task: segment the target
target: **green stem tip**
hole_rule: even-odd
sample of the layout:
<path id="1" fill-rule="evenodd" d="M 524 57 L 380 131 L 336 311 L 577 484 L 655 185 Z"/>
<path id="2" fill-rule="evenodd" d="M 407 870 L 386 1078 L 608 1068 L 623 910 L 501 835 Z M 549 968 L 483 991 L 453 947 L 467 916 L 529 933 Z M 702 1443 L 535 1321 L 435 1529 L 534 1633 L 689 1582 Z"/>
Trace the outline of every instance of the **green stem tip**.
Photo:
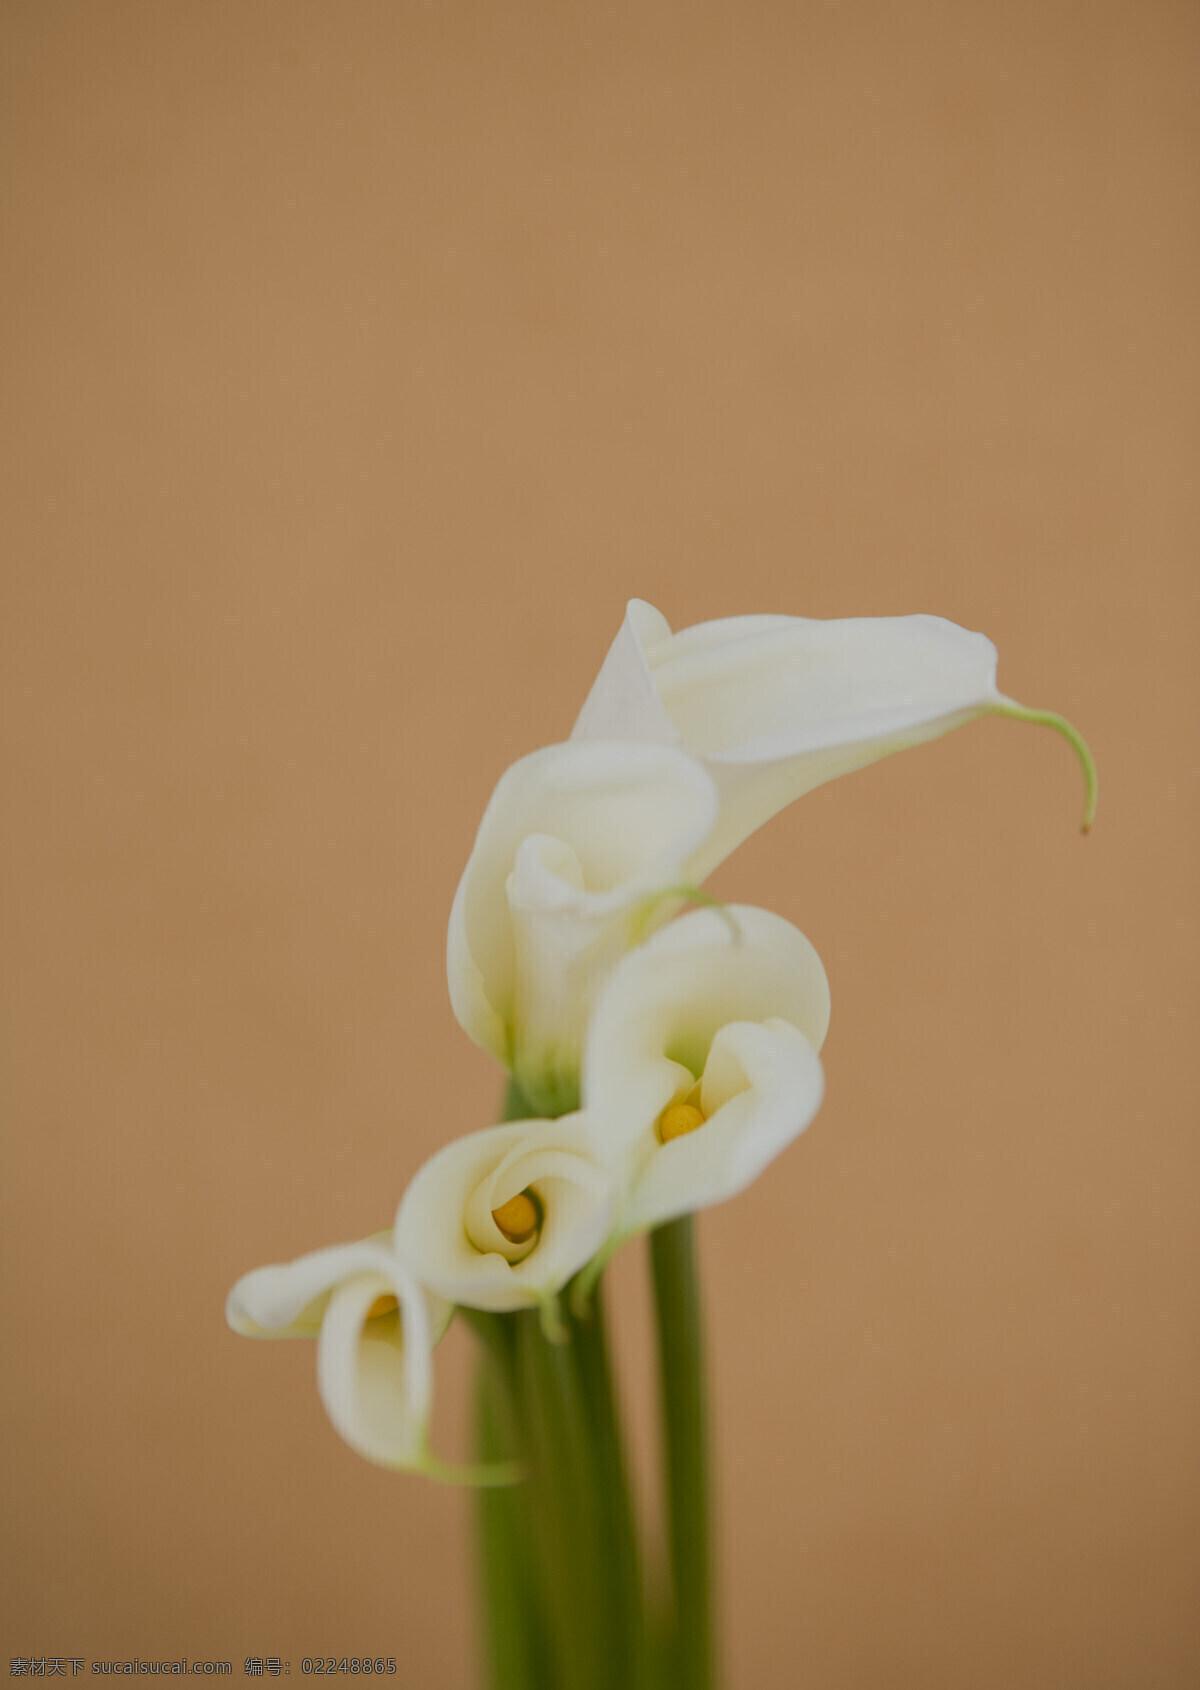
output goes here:
<path id="1" fill-rule="evenodd" d="M 528 1477 L 528 1470 L 522 1461 L 483 1462 L 474 1464 L 447 1463 L 431 1455 L 426 1455 L 414 1469 L 423 1476 L 444 1485 L 477 1489 L 504 1488 L 523 1483 Z"/>
<path id="2" fill-rule="evenodd" d="M 571 1333 L 563 1317 L 558 1295 L 552 1294 L 540 1298 L 538 1305 L 539 1321 L 542 1334 L 548 1343 L 559 1347 L 569 1344 L 571 1340 Z"/>
<path id="3" fill-rule="evenodd" d="M 667 899 L 682 899 L 696 906 L 714 909 L 729 929 L 733 944 L 740 944 L 743 937 L 741 927 L 724 901 L 693 883 L 683 883 L 661 888 L 650 894 L 635 907 L 630 927 L 633 942 L 638 945 L 643 941 L 659 906 Z"/>
<path id="4" fill-rule="evenodd" d="M 1084 834 L 1089 832 L 1095 817 L 1098 793 L 1098 776 L 1095 762 L 1089 747 L 1081 734 L 1066 718 L 1055 712 L 1026 708 L 1009 699 L 1004 699 L 994 707 L 994 713 L 1014 719 L 1048 727 L 1062 735 L 1072 747 L 1078 757 L 1085 780 L 1085 803 L 1081 829 Z"/>
<path id="5" fill-rule="evenodd" d="M 591 1320 L 593 1296 L 601 1276 L 611 1258 L 626 1240 L 625 1235 L 618 1233 L 611 1236 L 600 1248 L 592 1259 L 579 1273 L 572 1282 L 569 1297 L 569 1306 L 572 1317 L 577 1321 L 586 1322 Z"/>

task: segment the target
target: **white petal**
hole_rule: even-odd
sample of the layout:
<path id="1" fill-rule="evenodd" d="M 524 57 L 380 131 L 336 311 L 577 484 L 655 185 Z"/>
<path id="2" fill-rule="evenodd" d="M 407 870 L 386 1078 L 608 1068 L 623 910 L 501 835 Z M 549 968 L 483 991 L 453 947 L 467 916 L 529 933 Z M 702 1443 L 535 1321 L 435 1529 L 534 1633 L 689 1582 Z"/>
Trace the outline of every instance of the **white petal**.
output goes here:
<path id="1" fill-rule="evenodd" d="M 447 958 L 451 999 L 457 1018 L 471 1037 L 513 1068 L 527 1098 L 556 1113 L 574 1102 L 581 1040 L 596 985 L 630 941 L 628 927 L 648 896 L 679 883 L 683 864 L 695 854 L 717 820 L 717 789 L 699 764 L 681 752 L 659 745 L 599 742 L 543 748 L 505 771 L 488 806 L 451 913 Z"/>
<path id="2" fill-rule="evenodd" d="M 380 1244 L 386 1249 L 391 1239 L 386 1232 L 369 1240 L 335 1246 L 307 1254 L 287 1264 L 273 1264 L 253 1270 L 238 1281 L 227 1298 L 226 1317 L 229 1325 L 241 1335 L 263 1338 L 316 1337 L 333 1289 L 339 1282 L 355 1274 L 371 1270 L 377 1263 Z"/>
<path id="3" fill-rule="evenodd" d="M 612 1211 L 611 1181 L 594 1157 L 591 1137 L 584 1118 L 576 1113 L 555 1121 L 538 1120 L 512 1123 L 471 1134 L 446 1146 L 421 1168 L 401 1200 L 395 1231 L 396 1251 L 414 1275 L 452 1303 L 500 1312 L 534 1305 L 555 1294 L 595 1252 L 608 1232 Z M 542 1208 L 542 1225 L 532 1248 L 514 1248 L 491 1219 L 491 1211 L 528 1188 Z"/>
<path id="4" fill-rule="evenodd" d="M 602 1155 L 617 1162 L 680 1091 L 679 1064 L 698 1077 L 704 1072 L 716 1034 L 730 1022 L 763 1022 L 776 1017 L 798 1029 L 816 1051 L 824 1041 L 830 1012 L 828 981 L 816 951 L 801 932 L 780 916 L 754 907 L 734 905 L 724 911 L 701 909 L 674 921 L 625 958 L 611 976 L 598 1002 L 587 1041 L 583 1081 L 587 1112 Z"/>
<path id="5" fill-rule="evenodd" d="M 354 1274 L 378 1269 L 380 1249 L 390 1256 L 393 1246 L 393 1232 L 385 1229 L 363 1240 L 311 1252 L 286 1264 L 273 1264 L 252 1271 L 239 1280 L 227 1298 L 226 1313 L 228 1324 L 241 1335 L 262 1338 L 312 1338 L 317 1335 L 333 1288 L 342 1280 Z M 442 1337 L 453 1314 L 453 1306 L 436 1297 L 427 1297 L 428 1311 L 435 1344 Z"/>
<path id="6" fill-rule="evenodd" d="M 995 688 L 996 649 L 987 638 L 930 615 L 825 621 L 773 616 L 739 617 L 701 624 L 672 636 L 657 611 L 635 599 L 572 734 L 582 741 L 617 731 L 683 747 L 703 760 L 722 796 L 720 822 L 689 862 L 688 877 L 699 880 L 770 815 L 818 785 L 902 749 L 914 746 L 1008 703 Z"/>
<path id="7" fill-rule="evenodd" d="M 340 1282 L 333 1292 L 321 1328 L 318 1346 L 318 1388 L 330 1419 L 345 1441 L 368 1460 L 393 1468 L 418 1467 L 424 1458 L 432 1389 L 432 1330 L 422 1290 L 389 1252 L 381 1251 L 377 1268 Z M 368 1319 L 371 1306 L 382 1294 L 396 1297 L 398 1311 Z"/>
<path id="8" fill-rule="evenodd" d="M 390 1232 L 311 1253 L 288 1264 L 270 1265 L 244 1276 L 229 1295 L 226 1312 L 230 1326 L 243 1335 L 258 1337 L 318 1337 L 318 1387 L 332 1422 L 349 1444 L 369 1459 L 393 1467 L 419 1466 L 424 1450 L 432 1387 L 431 1352 L 452 1316 L 453 1306 L 423 1291 L 398 1260 Z M 381 1295 L 395 1297 L 397 1310 L 368 1319 L 370 1308 Z"/>
<path id="9" fill-rule="evenodd" d="M 749 1185 L 816 1115 L 824 1091 L 820 1059 L 802 1032 L 774 1017 L 765 1024 L 735 1023 L 724 1026 L 713 1040 L 703 1091 L 703 1106 L 708 1117 L 701 1128 L 663 1144 L 650 1143 L 622 1220 L 622 1232 L 643 1231 L 676 1217 L 729 1199 Z"/>

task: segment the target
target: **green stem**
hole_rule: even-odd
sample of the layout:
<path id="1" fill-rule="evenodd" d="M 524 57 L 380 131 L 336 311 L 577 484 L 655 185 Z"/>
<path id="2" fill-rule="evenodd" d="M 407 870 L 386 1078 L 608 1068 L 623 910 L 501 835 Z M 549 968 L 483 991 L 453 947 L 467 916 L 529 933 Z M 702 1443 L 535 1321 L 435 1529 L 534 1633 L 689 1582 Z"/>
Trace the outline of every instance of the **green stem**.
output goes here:
<path id="1" fill-rule="evenodd" d="M 531 1538 L 527 1482 L 506 1490 L 479 1490 L 476 1500 L 481 1593 L 485 1648 L 493 1690 L 548 1690 L 553 1682 L 545 1663 L 544 1619 L 540 1609 Z M 523 1430 L 519 1422 L 515 1335 L 508 1317 L 465 1309 L 460 1313 L 482 1341 L 478 1382 L 476 1434 L 480 1462 L 496 1462 L 522 1452 Z"/>
<path id="2" fill-rule="evenodd" d="M 611 1683 L 636 1690 L 646 1682 L 646 1630 L 640 1549 L 629 1483 L 629 1477 L 607 1339 L 602 1296 L 598 1287 L 591 1299 L 589 1316 L 572 1322 L 573 1348 L 582 1402 L 588 1421 L 598 1509 L 597 1532 L 605 1576 Z"/>
<path id="3" fill-rule="evenodd" d="M 496 1690 L 526 1690 L 551 1683 L 539 1662 L 540 1625 L 534 1609 L 534 1592 L 527 1572 L 526 1557 L 519 1552 L 524 1498 L 520 1490 L 481 1490 L 477 1500 L 478 1538 L 489 1682 Z M 480 1370 L 477 1410 L 477 1437 L 481 1460 L 497 1459 L 507 1453 L 510 1446 L 492 1378 L 486 1368 Z"/>
<path id="4" fill-rule="evenodd" d="M 706 1398 L 702 1323 L 694 1251 L 693 1224 L 690 1214 L 660 1227 L 649 1236 L 659 1343 L 662 1434 L 673 1610 L 668 1634 L 666 1680 L 674 1690 L 712 1690 L 714 1681 Z"/>
<path id="5" fill-rule="evenodd" d="M 606 1634 L 605 1570 L 597 1524 L 596 1471 L 589 1443 L 586 1409 L 579 1391 L 572 1346 L 547 1342 L 535 1311 L 516 1314 L 521 1408 L 531 1461 L 530 1512 L 539 1552 L 543 1609 L 546 1615 L 556 1690 L 607 1690 L 610 1640 Z"/>

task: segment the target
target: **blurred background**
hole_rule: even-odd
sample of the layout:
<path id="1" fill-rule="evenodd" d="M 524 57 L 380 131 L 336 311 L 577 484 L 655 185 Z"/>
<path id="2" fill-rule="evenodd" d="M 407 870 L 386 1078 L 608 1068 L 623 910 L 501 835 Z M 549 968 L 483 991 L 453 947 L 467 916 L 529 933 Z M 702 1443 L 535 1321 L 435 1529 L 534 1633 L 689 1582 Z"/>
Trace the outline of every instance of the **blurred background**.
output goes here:
<path id="1" fill-rule="evenodd" d="M 1091 740 L 1102 774 L 1098 825 L 1080 839 L 1081 779 L 1067 747 L 1047 732 L 994 720 L 820 790 L 780 816 L 718 871 L 716 892 L 779 909 L 814 939 L 833 982 L 827 1101 L 815 1124 L 752 1191 L 701 1221 L 720 1485 L 724 1646 L 730 1686 L 865 1690 L 1189 1690 L 1200 1680 L 1197 1348 L 1196 775 L 1197 12 L 1173 0 L 727 3 L 339 0 L 339 4 L 9 0 L 3 9 L 4 381 L 5 1089 L 4 1652 L 26 1655 L 259 1657 L 394 1653 L 401 1684 L 472 1685 L 470 1498 L 366 1466 L 336 1439 L 316 1397 L 312 1346 L 246 1344 L 224 1328 L 224 1295 L 245 1269 L 388 1226 L 407 1179 L 440 1143 L 495 1119 L 501 1076 L 453 1023 L 443 973 L 447 911 L 486 799 L 509 761 L 567 733 L 632 594 L 652 600 L 676 626 L 758 610 L 822 617 L 935 611 L 995 639 L 1006 693 L 1068 714 Z M 624 1377 L 645 1466 L 654 1418 L 641 1253 L 613 1273 Z M 438 1442 L 465 1449 L 471 1345 L 455 1331 L 438 1359 Z"/>

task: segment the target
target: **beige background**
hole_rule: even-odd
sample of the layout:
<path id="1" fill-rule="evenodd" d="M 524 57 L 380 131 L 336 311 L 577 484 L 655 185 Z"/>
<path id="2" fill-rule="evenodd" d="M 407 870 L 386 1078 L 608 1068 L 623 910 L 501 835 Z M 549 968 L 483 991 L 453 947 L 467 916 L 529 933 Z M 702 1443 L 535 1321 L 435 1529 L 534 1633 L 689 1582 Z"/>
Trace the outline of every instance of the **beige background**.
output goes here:
<path id="1" fill-rule="evenodd" d="M 1199 1681 L 1196 1344 L 1195 785 L 1196 10 L 1170 1 L 705 5 L 353 0 L 322 4 L 8 2 L 3 9 L 4 424 L 6 1045 L 5 1653 L 243 1656 L 394 1652 L 403 1686 L 471 1682 L 468 1500 L 361 1464 L 330 1432 L 315 1395 L 311 1347 L 248 1345 L 223 1328 L 225 1290 L 244 1269 L 387 1225 L 407 1178 L 441 1141 L 492 1121 L 499 1076 L 453 1024 L 443 979 L 446 914 L 484 802 L 510 759 L 566 733 L 632 593 L 683 625 L 716 615 L 941 613 L 996 639 L 1007 692 L 1070 713 L 1094 743 L 1104 783 L 1097 830 L 1081 841 L 1079 776 L 1063 743 L 1031 728 L 988 722 L 802 800 L 720 870 L 714 888 L 794 918 L 825 957 L 835 996 L 824 1111 L 765 1180 L 702 1224 L 721 1466 L 725 1655 L 740 1690 L 1188 1690 Z M 651 1423 L 641 1279 L 632 1256 L 616 1275 L 629 1387 L 643 1434 Z M 463 1447 L 469 1343 L 454 1333 L 438 1368 L 440 1442 Z"/>

